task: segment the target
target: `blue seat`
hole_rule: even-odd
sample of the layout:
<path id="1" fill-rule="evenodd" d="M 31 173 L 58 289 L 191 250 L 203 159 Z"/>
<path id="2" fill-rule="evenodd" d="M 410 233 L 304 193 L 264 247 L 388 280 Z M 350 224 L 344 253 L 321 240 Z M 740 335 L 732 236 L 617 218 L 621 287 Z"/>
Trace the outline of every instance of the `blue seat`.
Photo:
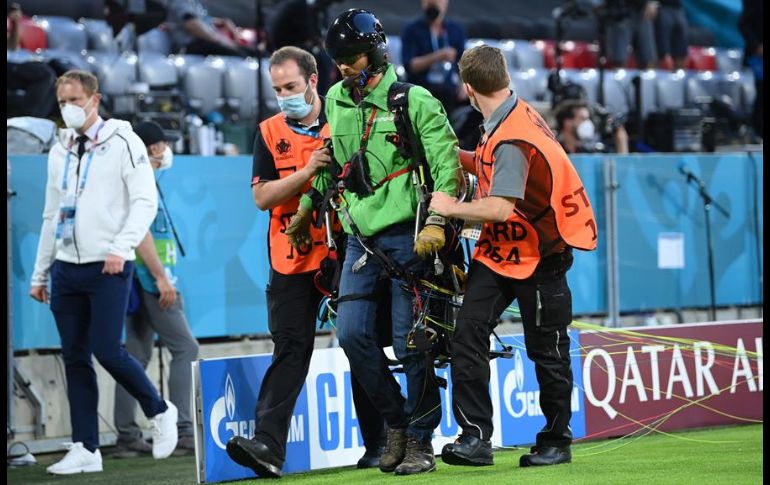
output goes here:
<path id="1" fill-rule="evenodd" d="M 138 78 L 140 82 L 147 83 L 151 89 L 156 88 L 160 88 L 175 87 L 178 83 L 178 75 L 176 67 L 173 60 L 165 55 L 155 52 L 144 52 L 139 54 L 138 59 Z"/>
<path id="2" fill-rule="evenodd" d="M 157 28 L 155 28 L 137 37 L 137 49 L 139 54 L 148 53 L 158 53 L 164 55 L 169 55 L 172 51 L 172 44 L 170 35 L 166 32 Z"/>
<path id="3" fill-rule="evenodd" d="M 104 20 L 90 19 L 81 19 L 79 23 L 83 25 L 87 36 L 88 51 L 107 52 L 119 53 L 118 47 L 112 32 L 112 28 Z"/>
<path id="4" fill-rule="evenodd" d="M 258 101 L 257 94 L 257 81 L 259 72 L 259 66 L 256 60 L 252 59 L 241 60 L 240 58 L 237 63 L 230 64 L 224 72 L 224 78 L 223 82 L 224 96 L 228 107 L 242 119 L 251 119 L 256 117 Z M 269 84 L 266 88 L 270 88 Z"/>
<path id="5" fill-rule="evenodd" d="M 657 76 L 656 87 L 656 94 L 658 110 L 676 109 L 685 107 L 685 71 L 679 71 L 677 72 L 659 72 Z"/>
<path id="6" fill-rule="evenodd" d="M 88 49 L 88 37 L 84 26 L 67 17 L 45 16 L 34 16 L 33 21 L 46 31 L 48 49 L 73 51 L 78 53 Z"/>

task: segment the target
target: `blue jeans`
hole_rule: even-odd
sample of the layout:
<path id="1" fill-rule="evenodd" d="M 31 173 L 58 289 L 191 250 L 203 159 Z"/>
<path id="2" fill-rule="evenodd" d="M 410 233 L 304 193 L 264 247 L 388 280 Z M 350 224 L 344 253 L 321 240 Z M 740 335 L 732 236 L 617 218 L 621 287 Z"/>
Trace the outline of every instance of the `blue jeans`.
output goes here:
<path id="1" fill-rule="evenodd" d="M 433 372 L 432 366 L 427 368 L 425 354 L 405 347 L 407 336 L 413 324 L 413 295 L 401 288 L 402 280 L 391 278 L 391 311 L 394 351 L 397 358 L 403 365 L 407 381 L 407 400 L 402 397 L 400 387 L 390 371 L 377 344 L 375 321 L 377 306 L 372 294 L 383 267 L 373 255 L 369 255 L 366 264 L 354 273 L 352 267 L 365 252 L 356 238 L 349 237 L 340 283 L 337 325 L 337 337 L 350 362 L 352 372 L 378 410 L 391 428 L 408 428 L 409 435 L 421 441 L 429 441 L 441 418 L 441 401 L 436 381 L 428 374 Z M 413 223 L 393 225 L 369 240 L 402 267 L 416 272 L 421 268 L 422 262 L 413 251 Z"/>

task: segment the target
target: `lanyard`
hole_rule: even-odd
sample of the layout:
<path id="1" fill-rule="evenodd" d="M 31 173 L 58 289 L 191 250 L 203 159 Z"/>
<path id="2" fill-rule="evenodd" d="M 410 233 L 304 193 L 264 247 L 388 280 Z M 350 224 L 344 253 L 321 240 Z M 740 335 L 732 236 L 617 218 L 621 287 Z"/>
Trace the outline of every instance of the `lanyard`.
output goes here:
<path id="1" fill-rule="evenodd" d="M 288 125 L 291 130 L 298 134 L 308 136 L 317 139 L 323 139 L 323 137 L 320 133 L 320 131 L 316 132 L 296 126 Z"/>
<path id="2" fill-rule="evenodd" d="M 432 31 L 430 33 L 433 51 L 438 51 L 442 44 L 446 44 L 448 47 L 449 42 L 447 33 L 443 29 L 440 36 L 436 36 Z M 441 42 L 438 41 L 441 39 Z"/>
<path id="3" fill-rule="evenodd" d="M 79 195 L 83 190 L 85 186 L 95 150 L 95 147 L 98 142 L 99 133 L 105 123 L 103 121 L 98 128 L 94 139 L 88 151 L 88 157 L 84 171 L 77 193 Z M 68 184 L 69 167 L 71 156 L 71 149 L 75 141 L 73 140 L 69 145 L 67 149 L 67 155 L 65 161 L 63 182 L 62 185 L 62 189 L 66 195 Z"/>

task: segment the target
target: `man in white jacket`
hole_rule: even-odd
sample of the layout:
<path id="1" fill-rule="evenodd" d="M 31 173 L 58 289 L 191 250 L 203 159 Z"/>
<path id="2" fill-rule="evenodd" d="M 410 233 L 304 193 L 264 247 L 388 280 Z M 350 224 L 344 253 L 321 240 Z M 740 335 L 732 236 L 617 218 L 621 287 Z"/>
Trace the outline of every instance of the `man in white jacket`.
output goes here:
<path id="1" fill-rule="evenodd" d="M 103 471 L 99 445 L 97 381 L 91 358 L 92 352 L 106 370 L 137 399 L 153 426 L 153 454 L 157 459 L 170 456 L 177 443 L 177 410 L 173 404 L 162 399 L 138 362 L 126 352 L 121 343 L 136 247 L 146 234 L 157 210 L 157 196 L 153 174 L 144 144 L 134 133 L 128 121 L 104 120 L 98 114 L 100 98 L 97 79 L 88 72 L 70 71 L 59 78 L 56 85 L 57 98 L 67 130 L 63 130 L 49 154 L 45 207 L 30 295 L 38 301 L 48 302 L 49 274 L 51 284 L 50 305 L 61 338 L 74 443 L 64 458 L 47 469 L 52 475 Z"/>

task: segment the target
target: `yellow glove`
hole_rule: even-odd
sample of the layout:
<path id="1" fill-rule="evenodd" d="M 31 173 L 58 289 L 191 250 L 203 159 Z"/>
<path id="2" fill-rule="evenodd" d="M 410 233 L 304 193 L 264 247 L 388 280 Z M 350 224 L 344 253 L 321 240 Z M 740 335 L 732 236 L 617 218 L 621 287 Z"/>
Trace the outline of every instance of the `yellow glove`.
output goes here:
<path id="1" fill-rule="evenodd" d="M 434 252 L 439 250 L 444 246 L 445 242 L 444 226 L 445 220 L 443 217 L 433 215 L 428 217 L 425 227 L 418 233 L 414 246 L 414 252 L 419 256 L 424 257 Z"/>
<path id="2" fill-rule="evenodd" d="M 296 249 L 304 245 L 308 245 L 311 243 L 310 230 L 309 230 L 312 218 L 312 210 L 303 209 L 301 206 L 295 215 L 291 219 L 285 232 L 288 237 L 290 245 Z"/>

